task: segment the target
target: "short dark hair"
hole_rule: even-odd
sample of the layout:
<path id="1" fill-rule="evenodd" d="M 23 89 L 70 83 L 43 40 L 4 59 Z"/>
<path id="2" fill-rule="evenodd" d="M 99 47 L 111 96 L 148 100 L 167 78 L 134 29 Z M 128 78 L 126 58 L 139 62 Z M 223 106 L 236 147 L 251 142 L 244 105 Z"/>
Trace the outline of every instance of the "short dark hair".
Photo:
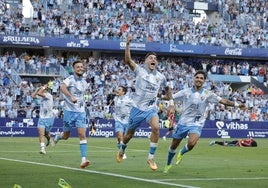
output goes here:
<path id="1" fill-rule="evenodd" d="M 257 147 L 257 142 L 256 141 L 252 141 L 251 144 L 252 147 Z"/>
<path id="2" fill-rule="evenodd" d="M 205 73 L 203 70 L 199 70 L 194 74 L 194 78 L 197 74 L 203 74 L 205 81 L 207 77 L 206 71 Z"/>
<path id="3" fill-rule="evenodd" d="M 148 56 L 153 55 L 157 57 L 157 54 L 154 52 L 148 52 L 145 57 L 145 60 Z"/>
<path id="4" fill-rule="evenodd" d="M 127 92 L 127 88 L 125 86 L 121 85 L 118 87 L 121 87 L 125 95 Z"/>
<path id="5" fill-rule="evenodd" d="M 76 64 L 81 63 L 83 62 L 79 60 L 77 60 L 72 63 L 72 67 L 74 67 Z"/>

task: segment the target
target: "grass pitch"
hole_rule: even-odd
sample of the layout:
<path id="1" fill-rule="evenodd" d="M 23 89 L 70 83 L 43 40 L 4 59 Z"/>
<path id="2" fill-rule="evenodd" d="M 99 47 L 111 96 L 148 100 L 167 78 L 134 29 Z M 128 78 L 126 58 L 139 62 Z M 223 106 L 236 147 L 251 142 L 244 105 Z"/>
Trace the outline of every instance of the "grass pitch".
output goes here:
<path id="1" fill-rule="evenodd" d="M 177 165 L 174 164 L 167 175 L 163 173 L 163 169 L 166 162 L 167 152 L 171 139 L 169 139 L 165 142 L 161 139 L 155 156 L 158 166 L 158 171 L 152 171 L 148 166 L 146 162 L 149 144 L 149 139 L 141 138 L 133 138 L 130 142 L 127 149 L 127 159 L 121 163 L 117 163 L 115 159 L 117 151 L 116 142 L 116 138 L 88 138 L 88 158 L 93 163 L 87 169 L 79 169 L 80 160 L 79 143 L 78 138 L 71 138 L 66 141 L 61 141 L 54 147 L 48 146 L 46 155 L 39 155 L 39 147 L 38 138 L 0 137 L 0 188 L 12 188 L 16 183 L 23 188 L 59 188 L 58 182 L 59 178 L 63 178 L 74 188 L 88 188 L 92 187 L 109 188 L 135 188 L 152 187 L 156 188 L 177 187 L 195 188 L 199 187 L 208 188 L 238 188 L 267 187 L 268 183 L 268 139 L 257 139 L 258 147 L 254 148 L 224 147 L 216 145 L 214 146 L 209 146 L 210 139 L 200 139 L 197 145 L 192 151 L 185 154 L 181 164 Z"/>

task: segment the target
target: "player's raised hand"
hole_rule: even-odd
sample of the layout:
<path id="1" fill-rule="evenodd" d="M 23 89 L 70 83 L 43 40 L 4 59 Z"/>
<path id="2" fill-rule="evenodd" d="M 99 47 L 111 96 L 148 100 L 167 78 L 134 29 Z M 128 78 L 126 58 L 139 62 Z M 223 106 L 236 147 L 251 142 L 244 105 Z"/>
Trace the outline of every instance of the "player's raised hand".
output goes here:
<path id="1" fill-rule="evenodd" d="M 128 35 L 130 36 L 127 36 L 127 38 L 126 42 L 128 43 L 132 41 L 132 36 Z"/>

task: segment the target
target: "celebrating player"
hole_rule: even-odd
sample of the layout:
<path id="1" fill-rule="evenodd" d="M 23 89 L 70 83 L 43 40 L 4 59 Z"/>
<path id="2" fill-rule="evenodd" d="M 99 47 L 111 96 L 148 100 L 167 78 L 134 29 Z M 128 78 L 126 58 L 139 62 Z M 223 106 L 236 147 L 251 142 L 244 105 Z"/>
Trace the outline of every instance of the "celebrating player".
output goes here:
<path id="1" fill-rule="evenodd" d="M 55 144 L 62 139 L 67 140 L 69 137 L 73 126 L 77 127 L 78 134 L 80 141 L 80 147 L 81 161 L 80 168 L 84 168 L 90 165 L 90 161 L 86 159 L 87 155 L 87 145 L 86 132 L 87 126 L 86 121 L 85 102 L 83 97 L 87 87 L 87 83 L 83 77 L 84 69 L 84 64 L 80 61 L 75 61 L 72 66 L 73 68 L 74 74 L 66 78 L 63 82 L 60 88 L 65 100 L 63 123 L 63 134 L 57 134 L 52 142 Z"/>
<path id="2" fill-rule="evenodd" d="M 50 131 L 54 123 L 55 116 L 53 113 L 53 104 L 54 106 L 53 100 L 53 96 L 48 92 L 48 88 L 47 85 L 45 85 L 43 86 L 32 93 L 32 97 L 40 99 L 39 102 L 40 106 L 40 110 L 38 123 L 37 128 L 38 126 L 39 140 L 41 148 L 40 150 L 40 154 L 46 154 L 46 146 L 48 146 L 50 142 Z M 44 138 L 45 136 L 47 140 L 47 144 L 44 143 Z"/>
<path id="3" fill-rule="evenodd" d="M 171 145 L 169 148 L 167 162 L 163 173 L 167 173 L 171 167 L 171 163 L 173 158 L 176 153 L 176 150 L 180 143 L 181 143 L 182 139 L 188 136 L 188 140 L 184 147 L 180 150 L 177 156 L 176 164 L 180 163 L 183 157 L 183 155 L 193 149 L 200 137 L 202 128 L 206 119 L 206 110 L 209 103 L 220 103 L 225 105 L 230 106 L 238 107 L 244 110 L 246 109 L 245 104 L 239 104 L 237 101 L 233 102 L 227 99 L 222 98 L 211 91 L 207 90 L 203 86 L 207 76 L 205 72 L 201 71 L 197 71 L 194 76 L 194 86 L 191 88 L 187 88 L 180 91 L 173 95 L 174 100 L 178 100 L 182 101 L 182 112 L 178 124 L 175 129 L 172 136 L 173 138 Z"/>
<path id="4" fill-rule="evenodd" d="M 114 111 L 113 116 L 115 120 L 115 131 L 117 135 L 117 144 L 119 150 L 121 146 L 121 145 L 123 141 L 123 135 L 126 133 L 128 125 L 128 121 L 131 107 L 132 107 L 133 103 L 132 99 L 128 96 L 126 95 L 127 91 L 127 88 L 123 86 L 119 86 L 116 93 L 116 96 L 113 101 L 114 101 L 114 107 L 115 107 Z M 126 159 L 126 155 L 124 152 L 123 159 Z"/>
<path id="5" fill-rule="evenodd" d="M 154 155 L 157 148 L 158 141 L 159 135 L 159 118 L 157 112 L 157 107 L 156 105 L 158 92 L 164 83 L 166 93 L 171 99 L 171 93 L 167 85 L 167 81 L 163 74 L 156 70 L 158 64 L 157 57 L 155 53 L 148 53 L 145 58 L 145 63 L 142 65 L 137 64 L 132 60 L 130 52 L 130 45 L 132 38 L 131 36 L 128 36 L 126 41 L 125 58 L 125 62 L 135 74 L 136 76 L 135 91 L 133 95 L 133 106 L 131 109 L 130 114 L 128 131 L 124 136 L 122 144 L 117 154 L 117 162 L 121 162 L 123 158 L 127 144 L 132 138 L 135 132 L 136 128 L 140 126 L 141 122 L 144 120 L 149 124 L 152 130 L 150 141 L 150 146 L 148 158 L 147 162 L 152 170 L 156 170 L 158 167 L 154 160 Z"/>

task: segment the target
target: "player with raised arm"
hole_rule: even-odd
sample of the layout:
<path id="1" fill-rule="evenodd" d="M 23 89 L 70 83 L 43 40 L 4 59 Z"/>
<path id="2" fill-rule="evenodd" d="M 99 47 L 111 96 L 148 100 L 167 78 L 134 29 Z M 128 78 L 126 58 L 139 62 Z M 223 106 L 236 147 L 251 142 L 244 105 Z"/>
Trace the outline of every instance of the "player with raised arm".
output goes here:
<path id="1" fill-rule="evenodd" d="M 130 112 L 131 106 L 132 108 L 133 103 L 132 99 L 127 95 L 126 96 L 127 91 L 127 87 L 120 85 L 117 90 L 116 95 L 113 101 L 114 101 L 114 111 L 113 115 L 115 122 L 115 130 L 117 137 L 117 146 L 119 150 L 121 146 L 121 145 L 123 142 L 123 137 L 126 132 L 128 127 L 128 123 Z M 124 152 L 123 159 L 125 159 L 127 158 L 125 153 Z"/>
<path id="2" fill-rule="evenodd" d="M 54 123 L 55 116 L 53 113 L 53 104 L 54 106 L 53 97 L 48 91 L 48 87 L 47 84 L 46 84 L 36 90 L 32 93 L 32 97 L 38 99 L 38 102 L 40 106 L 40 109 L 38 123 L 37 127 L 38 129 L 40 146 L 41 148 L 39 153 L 42 154 L 46 154 L 46 147 L 49 145 L 50 141 L 50 131 Z M 47 139 L 47 144 L 45 144 L 44 137 Z"/>
<path id="3" fill-rule="evenodd" d="M 194 74 L 193 87 L 184 89 L 180 91 L 173 95 L 174 101 L 182 101 L 182 112 L 178 123 L 172 135 L 173 139 L 168 151 L 167 163 L 164 169 L 164 173 L 167 173 L 171 167 L 171 163 L 173 158 L 176 153 L 176 149 L 184 138 L 188 136 L 187 142 L 184 146 L 179 152 L 177 156 L 176 164 L 180 163 L 182 159 L 184 154 L 192 150 L 198 141 L 207 116 L 207 107 L 209 103 L 219 103 L 223 104 L 227 106 L 238 107 L 244 110 L 246 109 L 245 105 L 241 103 L 239 104 L 237 101 L 233 102 L 227 99 L 225 99 L 217 95 L 213 92 L 204 88 L 203 86 L 207 77 L 206 73 L 200 70 Z M 170 106 L 174 105 L 173 101 Z"/>
<path id="4" fill-rule="evenodd" d="M 117 154 L 116 158 L 117 162 L 121 162 L 123 158 L 124 153 L 128 143 L 132 138 L 136 130 L 144 120 L 148 123 L 152 130 L 151 133 L 149 151 L 147 162 L 152 170 L 156 170 L 158 168 L 156 163 L 154 159 L 155 152 L 157 148 L 159 136 L 159 119 L 157 105 L 156 106 L 157 99 L 157 95 L 162 85 L 164 85 L 166 94 L 169 98 L 172 98 L 170 90 L 167 84 L 167 80 L 163 74 L 156 70 L 158 64 L 157 57 L 156 53 L 148 53 L 145 58 L 145 62 L 143 65 L 139 65 L 134 62 L 131 57 L 130 48 L 130 44 L 132 40 L 132 36 L 128 36 L 126 41 L 125 58 L 125 64 L 127 64 L 132 71 L 134 71 L 136 77 L 135 90 L 132 97 L 133 101 L 133 107 L 131 108 L 129 120 L 129 125 L 127 133 L 124 136 L 122 144 Z"/>

